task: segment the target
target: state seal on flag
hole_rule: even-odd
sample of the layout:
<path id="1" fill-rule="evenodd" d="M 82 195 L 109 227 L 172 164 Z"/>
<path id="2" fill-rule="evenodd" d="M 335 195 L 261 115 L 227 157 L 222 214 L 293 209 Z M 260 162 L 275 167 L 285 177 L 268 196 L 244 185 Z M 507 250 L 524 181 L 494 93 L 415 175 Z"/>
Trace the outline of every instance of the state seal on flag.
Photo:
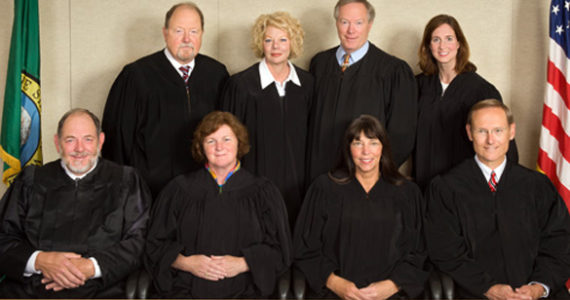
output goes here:
<path id="1" fill-rule="evenodd" d="M 39 164 L 41 164 L 41 147 L 40 140 L 41 142 L 40 101 L 40 86 L 39 81 L 28 74 L 22 72 L 21 98 L 22 112 L 21 110 L 20 143 L 21 150 L 20 157 L 20 162 L 22 167 L 31 163 L 32 164 L 39 159 Z"/>

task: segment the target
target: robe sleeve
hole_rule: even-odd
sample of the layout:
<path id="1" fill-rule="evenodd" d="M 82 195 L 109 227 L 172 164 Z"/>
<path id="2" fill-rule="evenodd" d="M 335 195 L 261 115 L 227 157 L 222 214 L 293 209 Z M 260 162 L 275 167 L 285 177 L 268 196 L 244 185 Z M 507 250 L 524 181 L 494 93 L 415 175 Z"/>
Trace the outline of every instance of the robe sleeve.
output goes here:
<path id="1" fill-rule="evenodd" d="M 172 290 L 176 271 L 171 265 L 176 259 L 179 253 L 182 253 L 184 246 L 177 238 L 179 213 L 184 211 L 184 206 L 181 200 L 185 198 L 180 194 L 183 191 L 173 182 L 167 185 L 159 195 L 151 214 L 151 221 L 147 238 L 144 260 L 145 267 L 153 279 L 154 286 L 161 294 L 166 292 Z"/>
<path id="2" fill-rule="evenodd" d="M 102 121 L 102 129 L 106 136 L 105 142 L 102 151 L 102 157 L 123 165 L 135 165 L 133 156 L 135 146 L 144 149 L 138 134 L 138 125 L 141 121 L 140 118 L 145 115 L 142 111 L 142 100 L 141 98 L 144 93 L 137 81 L 135 71 L 131 70 L 129 66 L 126 66 L 117 77 L 110 90 L 104 109 Z"/>
<path id="3" fill-rule="evenodd" d="M 246 115 L 246 107 L 247 93 L 245 87 L 241 86 L 237 77 L 233 75 L 227 82 L 222 93 L 220 104 L 220 110 L 230 112 L 233 114 L 242 122 L 244 122 Z"/>
<path id="4" fill-rule="evenodd" d="M 316 63 L 315 57 L 317 56 L 313 56 L 313 57 L 310 62 L 309 65 L 309 71 L 315 78 L 316 67 L 317 61 Z"/>
<path id="5" fill-rule="evenodd" d="M 336 259 L 325 256 L 323 252 L 323 236 L 324 228 L 327 222 L 326 211 L 326 201 L 329 196 L 322 183 L 322 177 L 319 177 L 310 187 L 306 195 L 300 212 L 298 217 L 294 235 L 295 257 L 295 266 L 303 273 L 308 284 L 317 294 L 322 294 L 326 288 L 326 281 L 329 275 L 339 269 L 339 265 Z"/>
<path id="6" fill-rule="evenodd" d="M 124 196 L 126 199 L 124 202 L 124 216 L 122 221 L 123 229 L 121 240 L 108 248 L 97 250 L 88 254 L 96 259 L 101 269 L 103 282 L 104 286 L 109 286 L 126 277 L 141 266 L 141 260 L 143 252 L 151 202 L 150 192 L 148 188 L 139 176 L 135 173 L 134 169 L 129 168 L 123 175 L 123 182 L 127 187 Z"/>
<path id="7" fill-rule="evenodd" d="M 498 282 L 494 279 L 475 260 L 466 242 L 466 238 L 461 227 L 460 217 L 455 202 L 460 200 L 455 198 L 452 190 L 439 175 L 431 183 L 426 193 L 427 207 L 426 220 L 425 224 L 428 253 L 431 260 L 441 271 L 450 275 L 458 285 L 476 295 L 483 295 L 490 287 Z"/>
<path id="8" fill-rule="evenodd" d="M 404 189 L 406 194 L 405 197 L 410 200 L 410 205 L 408 208 L 411 212 L 410 224 L 407 224 L 407 235 L 403 238 L 405 244 L 410 243 L 407 248 L 412 250 L 405 254 L 396 265 L 394 269 L 390 275 L 390 279 L 394 281 L 409 297 L 414 297 L 420 294 L 424 289 L 424 284 L 429 274 L 424 270 L 424 266 L 427 256 L 427 252 L 422 225 L 425 209 L 423 206 L 424 201 L 419 189 L 415 184 L 405 183 L 409 186 Z"/>
<path id="9" fill-rule="evenodd" d="M 538 252 L 532 273 L 529 281 L 536 281 L 547 285 L 552 289 L 550 295 L 556 294 L 556 289 L 563 286 L 565 281 L 570 277 L 570 216 L 567 208 L 564 202 L 548 178 L 543 175 L 539 175 L 540 187 L 536 196 L 536 201 L 540 231 L 540 239 Z"/>
<path id="10" fill-rule="evenodd" d="M 409 66 L 404 61 L 399 61 L 390 79 L 390 92 L 386 109 L 386 128 L 390 138 L 392 149 L 392 153 L 395 164 L 399 166 L 405 162 L 412 152 L 415 142 L 415 138 L 417 119 L 417 88 L 415 78 Z"/>
<path id="11" fill-rule="evenodd" d="M 260 188 L 259 194 L 254 196 L 259 198 L 257 202 L 258 217 L 260 222 L 263 238 L 262 243 L 252 245 L 241 250 L 250 270 L 255 285 L 260 291 L 261 295 L 267 296 L 273 292 L 278 276 L 286 271 L 292 263 L 292 245 L 287 213 L 284 202 L 280 193 L 276 186 L 267 180 Z"/>
<path id="12" fill-rule="evenodd" d="M 22 280 L 26 264 L 32 253 L 36 250 L 27 238 L 25 224 L 25 217 L 27 213 L 29 200 L 31 202 L 33 176 L 35 167 L 31 166 L 24 169 L 24 170 L 11 185 L 0 201 L 0 274 L 4 274 L 9 278 L 16 280 Z"/>

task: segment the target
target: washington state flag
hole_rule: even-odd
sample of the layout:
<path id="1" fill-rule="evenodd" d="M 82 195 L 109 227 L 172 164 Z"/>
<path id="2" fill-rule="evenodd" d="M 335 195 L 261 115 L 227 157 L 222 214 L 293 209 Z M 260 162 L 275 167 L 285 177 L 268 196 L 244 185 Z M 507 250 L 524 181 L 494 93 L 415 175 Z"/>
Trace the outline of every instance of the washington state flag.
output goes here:
<path id="1" fill-rule="evenodd" d="M 12 30 L 11 43 L 5 89 L 0 142 L 0 157 L 4 163 L 2 178 L 4 183 L 9 184 L 25 166 L 32 164 L 42 165 L 41 134 L 40 69 L 38 0 L 14 0 L 14 18 Z"/>

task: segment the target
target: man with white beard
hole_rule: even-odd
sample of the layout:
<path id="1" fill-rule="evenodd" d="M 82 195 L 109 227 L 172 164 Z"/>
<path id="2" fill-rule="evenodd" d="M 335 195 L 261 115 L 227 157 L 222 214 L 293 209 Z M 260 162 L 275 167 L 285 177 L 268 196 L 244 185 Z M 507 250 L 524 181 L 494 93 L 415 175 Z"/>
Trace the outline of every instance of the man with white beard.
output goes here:
<path id="1" fill-rule="evenodd" d="M 133 168 L 121 166 L 98 157 L 105 138 L 98 118 L 86 109 L 73 109 L 65 114 L 59 122 L 54 142 L 61 159 L 49 163 L 44 166 L 29 166 L 23 170 L 0 201 L 0 274 L 7 276 L 0 283 L 0 297 L 15 298 L 106 298 L 125 297 L 124 281 L 128 275 L 139 267 L 151 199 L 149 190 Z"/>

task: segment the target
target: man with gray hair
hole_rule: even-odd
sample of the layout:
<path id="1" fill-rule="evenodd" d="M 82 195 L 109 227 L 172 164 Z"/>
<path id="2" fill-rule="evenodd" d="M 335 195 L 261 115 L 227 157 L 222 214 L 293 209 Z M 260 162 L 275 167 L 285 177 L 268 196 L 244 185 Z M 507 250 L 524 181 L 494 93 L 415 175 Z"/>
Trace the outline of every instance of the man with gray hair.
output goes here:
<path id="1" fill-rule="evenodd" d="M 105 139 L 98 118 L 86 109 L 73 109 L 65 114 L 59 122 L 54 142 L 61 159 L 49 163 L 43 166 L 29 166 L 18 176 L 0 201 L 0 273 L 6 276 L 0 283 L 0 297 L 15 298 L 113 298 L 125 296 L 124 285 L 127 276 L 140 267 L 151 198 L 147 187 L 133 168 L 121 166 L 98 157 Z"/>
<path id="2" fill-rule="evenodd" d="M 204 30 L 204 17 L 197 5 L 191 2 L 183 2 L 175 5 L 167 12 L 162 32 L 166 45 L 164 49 L 127 65 L 118 76 L 109 93 L 103 115 L 103 129 L 107 136 L 107 141 L 103 150 L 103 157 L 119 163 L 135 167 L 148 184 L 155 198 L 163 186 L 176 176 L 203 167 L 192 159 L 189 151 L 194 130 L 202 117 L 215 109 L 224 85 L 229 75 L 225 66 L 210 57 L 199 54 Z"/>
<path id="3" fill-rule="evenodd" d="M 317 54 L 311 61 L 310 72 L 315 76 L 314 102 L 310 118 L 308 147 L 309 179 L 312 180 L 321 174 L 327 172 L 332 168 L 338 157 L 342 135 L 351 121 L 362 114 L 369 114 L 377 117 L 386 128 L 393 148 L 393 156 L 396 164 L 401 165 L 410 155 L 414 145 L 417 114 L 417 94 L 414 76 L 407 63 L 383 51 L 368 41 L 368 35 L 375 17 L 375 10 L 367 0 L 339 0 L 335 6 L 334 14 L 340 45 Z"/>

